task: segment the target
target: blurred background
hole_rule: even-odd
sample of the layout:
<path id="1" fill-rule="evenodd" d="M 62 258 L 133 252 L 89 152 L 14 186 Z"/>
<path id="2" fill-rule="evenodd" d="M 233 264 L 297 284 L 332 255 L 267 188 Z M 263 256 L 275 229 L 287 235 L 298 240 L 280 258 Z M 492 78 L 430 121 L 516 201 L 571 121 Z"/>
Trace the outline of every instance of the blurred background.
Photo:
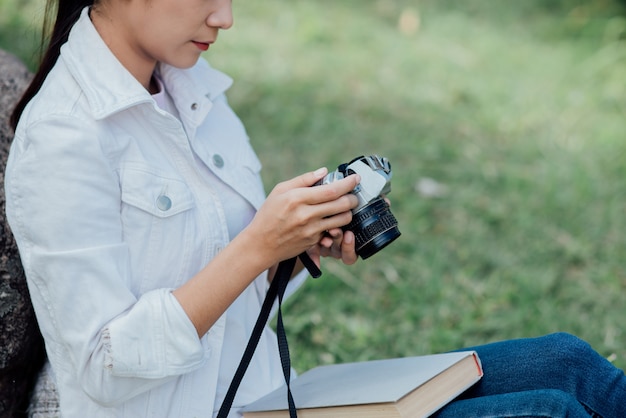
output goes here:
<path id="1" fill-rule="evenodd" d="M 277 182 L 323 165 L 332 169 L 358 155 L 376 153 L 390 158 L 394 172 L 390 197 L 403 236 L 372 258 L 348 267 L 329 259 L 323 264 L 324 277 L 310 281 L 285 305 L 285 320 L 294 365 L 299 372 L 320 364 L 435 353 L 498 340 L 565 331 L 581 336 L 622 369 L 626 366 L 626 1 L 620 0 L 283 0 L 234 1 L 235 24 L 205 56 L 213 66 L 235 77 L 228 99 L 245 124 L 263 165 L 267 191 Z M 44 0 L 0 0 L 0 45 L 35 69 Z"/>

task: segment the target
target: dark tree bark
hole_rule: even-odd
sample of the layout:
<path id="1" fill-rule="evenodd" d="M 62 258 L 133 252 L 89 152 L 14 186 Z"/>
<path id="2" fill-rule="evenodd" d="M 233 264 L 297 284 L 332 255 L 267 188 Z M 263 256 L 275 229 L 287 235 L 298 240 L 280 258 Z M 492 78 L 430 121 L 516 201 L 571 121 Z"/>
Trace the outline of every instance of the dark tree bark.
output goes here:
<path id="1" fill-rule="evenodd" d="M 31 75 L 25 66 L 14 56 L 0 50 L 0 268 L 0 417 L 20 417 L 25 416 L 29 395 L 37 374 L 41 367 L 45 358 L 42 338 L 36 322 L 16 244 L 6 221 L 5 208 L 4 173 L 13 132 L 9 126 L 8 119 L 14 105 L 30 81 Z"/>

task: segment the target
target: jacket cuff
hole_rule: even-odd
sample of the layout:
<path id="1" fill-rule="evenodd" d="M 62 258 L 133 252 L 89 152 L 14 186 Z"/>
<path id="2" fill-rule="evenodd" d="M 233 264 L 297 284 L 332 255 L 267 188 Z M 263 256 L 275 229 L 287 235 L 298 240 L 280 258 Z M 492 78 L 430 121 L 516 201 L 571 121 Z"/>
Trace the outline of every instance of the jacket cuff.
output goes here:
<path id="1" fill-rule="evenodd" d="M 205 351 L 195 328 L 178 302 L 169 289 L 159 289 L 144 294 L 131 309 L 108 324 L 102 332 L 105 366 L 113 376 L 124 377 L 135 377 L 155 379 L 178 375 L 192 371 L 199 367 L 204 361 Z"/>

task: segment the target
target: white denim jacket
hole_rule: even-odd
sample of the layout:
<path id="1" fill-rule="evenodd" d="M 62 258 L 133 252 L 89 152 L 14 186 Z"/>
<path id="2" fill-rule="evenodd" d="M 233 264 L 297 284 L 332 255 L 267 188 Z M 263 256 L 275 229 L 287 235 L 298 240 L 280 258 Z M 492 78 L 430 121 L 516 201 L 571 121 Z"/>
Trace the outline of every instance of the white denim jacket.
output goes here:
<path id="1" fill-rule="evenodd" d="M 215 396 L 226 388 L 217 388 L 219 364 L 227 356 L 241 357 L 267 288 L 266 275 L 262 275 L 240 296 L 235 324 L 237 338 L 223 340 L 228 312 L 200 339 L 194 327 L 170 291 L 198 273 L 229 241 L 222 204 L 198 169 L 194 155 L 222 180 L 258 209 L 265 197 L 259 173 L 261 167 L 240 121 L 229 107 L 223 94 L 233 81 L 201 60 L 187 71 L 161 65 L 160 74 L 179 111 L 180 121 L 158 108 L 150 95 L 114 57 L 92 25 L 85 8 L 38 96 L 25 108 L 12 145 L 5 180 L 8 219 L 19 246 L 33 302 L 60 393 L 62 417 L 212 417 L 218 407 Z M 283 383 L 274 334 L 267 328 L 234 404 L 246 404 Z"/>

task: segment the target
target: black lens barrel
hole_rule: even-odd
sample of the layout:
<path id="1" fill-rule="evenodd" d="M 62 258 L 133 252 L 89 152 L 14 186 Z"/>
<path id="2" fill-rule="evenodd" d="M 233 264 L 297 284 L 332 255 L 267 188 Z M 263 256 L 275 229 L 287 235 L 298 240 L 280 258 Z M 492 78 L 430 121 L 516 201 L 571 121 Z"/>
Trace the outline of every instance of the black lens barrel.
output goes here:
<path id="1" fill-rule="evenodd" d="M 363 259 L 370 257 L 385 247 L 401 235 L 396 218 L 391 212 L 387 203 L 381 196 L 371 201 L 358 212 L 353 214 L 352 221 L 342 229 L 351 231 L 355 234 L 356 242 L 356 253 Z"/>

